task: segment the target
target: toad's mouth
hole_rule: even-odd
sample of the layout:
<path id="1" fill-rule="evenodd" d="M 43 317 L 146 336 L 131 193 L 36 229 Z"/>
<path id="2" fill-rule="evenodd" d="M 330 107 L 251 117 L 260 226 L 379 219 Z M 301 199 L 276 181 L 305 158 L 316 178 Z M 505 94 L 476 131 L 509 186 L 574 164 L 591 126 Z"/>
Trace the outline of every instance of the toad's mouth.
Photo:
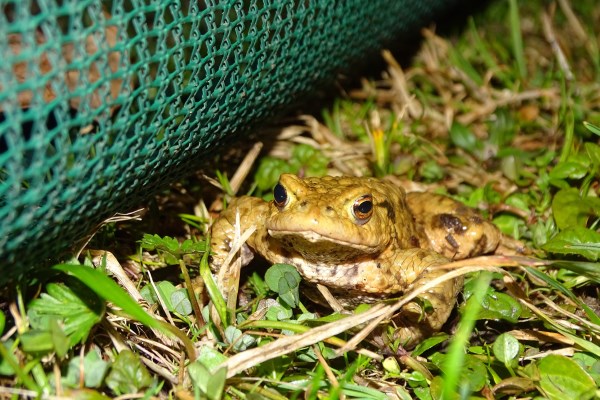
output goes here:
<path id="1" fill-rule="evenodd" d="M 268 229 L 269 236 L 279 240 L 288 247 L 298 250 L 301 248 L 311 247 L 318 251 L 324 248 L 338 248 L 338 250 L 347 249 L 352 249 L 356 252 L 371 253 L 378 251 L 378 245 L 367 244 L 353 240 L 343 239 L 320 233 L 313 230 L 280 230 Z"/>

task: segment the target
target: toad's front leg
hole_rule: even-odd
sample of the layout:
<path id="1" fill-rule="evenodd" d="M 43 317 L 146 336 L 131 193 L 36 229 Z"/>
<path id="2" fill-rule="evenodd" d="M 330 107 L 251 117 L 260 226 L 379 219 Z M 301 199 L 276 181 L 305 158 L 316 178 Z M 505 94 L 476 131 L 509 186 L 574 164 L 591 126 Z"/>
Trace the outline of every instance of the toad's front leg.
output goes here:
<path id="1" fill-rule="evenodd" d="M 221 269 L 225 260 L 231 251 L 235 235 L 236 214 L 239 213 L 240 229 L 240 234 L 242 234 L 254 225 L 257 229 L 250 237 L 242 248 L 242 265 L 246 265 L 252 260 L 256 247 L 257 241 L 267 233 L 264 224 L 269 208 L 269 204 L 261 199 L 244 195 L 243 197 L 235 198 L 213 223 L 211 229 L 211 269 L 216 272 Z"/>
<path id="2" fill-rule="evenodd" d="M 393 320 L 397 327 L 394 333 L 394 339 L 399 339 L 399 343 L 408 349 L 441 329 L 453 310 L 458 294 L 462 287 L 463 277 L 443 281 L 417 296 L 425 302 L 421 303 L 413 301 L 404 306 Z M 406 293 L 416 290 L 448 272 L 435 266 L 447 264 L 449 260 L 435 252 L 423 249 L 409 249 L 400 254 L 395 261 L 400 274 L 404 276 L 408 285 Z M 422 304 L 427 306 L 422 308 Z"/>

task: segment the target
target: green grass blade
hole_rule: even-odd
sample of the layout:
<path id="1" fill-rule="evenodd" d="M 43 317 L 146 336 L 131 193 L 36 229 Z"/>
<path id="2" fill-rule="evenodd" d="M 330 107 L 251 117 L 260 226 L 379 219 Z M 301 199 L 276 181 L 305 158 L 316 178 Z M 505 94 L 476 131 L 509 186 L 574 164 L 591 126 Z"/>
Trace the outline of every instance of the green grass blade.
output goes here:
<path id="1" fill-rule="evenodd" d="M 510 14 L 509 20 L 514 57 L 517 65 L 517 69 L 520 77 L 523 81 L 527 77 L 527 73 L 524 52 L 522 34 L 520 24 L 520 18 L 517 0 L 509 0 Z"/>
<path id="2" fill-rule="evenodd" d="M 497 63 L 494 56 L 488 47 L 488 46 L 482 39 L 473 18 L 469 18 L 469 26 L 470 32 L 475 43 L 475 46 L 482 60 L 488 69 L 492 71 L 494 75 L 500 80 L 505 87 L 509 88 L 513 86 L 512 81 Z"/>
<path id="3" fill-rule="evenodd" d="M 574 125 L 575 127 L 574 116 L 572 109 L 568 109 L 564 115 L 565 121 L 565 137 L 563 145 L 561 151 L 559 162 L 564 162 L 568 160 L 571 153 L 573 149 L 574 140 L 575 136 L 575 132 Z"/>
<path id="4" fill-rule="evenodd" d="M 101 298 L 114 304 L 119 307 L 132 318 L 149 327 L 156 329 L 169 336 L 174 335 L 181 340 L 191 361 L 195 360 L 195 352 L 193 344 L 184 334 L 175 327 L 154 318 L 149 314 L 130 296 L 117 284 L 105 274 L 98 270 L 83 265 L 67 264 L 58 264 L 51 268 L 78 279 L 96 293 Z"/>
<path id="5" fill-rule="evenodd" d="M 59 264 L 52 267 L 54 269 L 65 273 L 78 279 L 91 289 L 100 297 L 111 302 L 122 309 L 126 313 L 138 321 L 149 327 L 161 330 L 166 333 L 164 327 L 155 319 L 143 310 L 143 308 L 136 302 L 117 284 L 101 271 L 83 265 L 65 264 Z"/>
<path id="6" fill-rule="evenodd" d="M 483 84 L 483 77 L 463 55 L 459 49 L 452 47 L 449 55 L 452 63 L 459 69 L 464 72 L 466 76 L 467 76 L 480 88 Z"/>
<path id="7" fill-rule="evenodd" d="M 227 316 L 227 305 L 223 297 L 214 280 L 210 270 L 208 261 L 209 249 L 207 249 L 200 262 L 200 273 L 210 298 L 213 303 L 221 321 L 224 324 L 228 324 L 229 320 Z M 206 242 L 210 244 L 210 238 L 207 237 Z"/>
<path id="8" fill-rule="evenodd" d="M 571 290 L 570 290 L 562 284 L 543 272 L 531 267 L 524 267 L 528 272 L 537 278 L 543 281 L 551 287 L 559 291 L 573 301 L 586 312 L 586 314 L 592 323 L 600 325 L 600 317 L 588 306 L 573 294 Z M 564 262 L 559 263 L 553 263 L 553 265 L 570 269 L 569 266 L 570 263 Z M 592 263 L 580 263 L 584 265 L 587 264 L 594 264 Z"/>
<path id="9" fill-rule="evenodd" d="M 9 350 L 4 343 L 0 343 L 0 357 L 7 363 L 8 363 L 20 382 L 24 384 L 26 388 L 39 394 L 41 394 L 41 390 L 34 380 L 30 378 L 20 366 L 17 360 L 13 354 L 9 352 Z"/>
<path id="10" fill-rule="evenodd" d="M 485 295 L 492 279 L 492 274 L 488 272 L 482 272 L 477 278 L 472 295 L 468 300 L 456 334 L 454 339 L 450 345 L 448 353 L 448 357 L 445 362 L 444 373 L 444 383 L 442 395 L 442 399 L 450 399 L 455 398 L 459 377 L 464 363 L 465 353 L 465 347 L 472 332 Z"/>

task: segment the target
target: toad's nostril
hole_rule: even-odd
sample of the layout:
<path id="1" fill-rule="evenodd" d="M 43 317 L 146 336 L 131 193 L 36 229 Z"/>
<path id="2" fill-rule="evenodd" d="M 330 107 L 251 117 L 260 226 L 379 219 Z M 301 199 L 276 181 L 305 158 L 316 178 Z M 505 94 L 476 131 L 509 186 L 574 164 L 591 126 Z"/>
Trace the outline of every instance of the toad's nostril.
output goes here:
<path id="1" fill-rule="evenodd" d="M 327 214 L 333 214 L 334 212 L 334 208 L 330 206 L 326 206 L 326 210 L 325 208 Z"/>

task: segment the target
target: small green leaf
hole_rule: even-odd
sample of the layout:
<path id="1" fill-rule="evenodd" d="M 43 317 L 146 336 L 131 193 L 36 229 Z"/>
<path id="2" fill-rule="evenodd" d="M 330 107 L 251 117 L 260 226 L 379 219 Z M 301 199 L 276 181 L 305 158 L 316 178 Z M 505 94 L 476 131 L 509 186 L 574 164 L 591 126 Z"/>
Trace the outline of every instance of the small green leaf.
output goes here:
<path id="1" fill-rule="evenodd" d="M 226 328 L 224 333 L 227 343 L 231 344 L 235 344 L 240 339 L 242 335 L 242 331 L 234 326 L 231 325 Z"/>
<path id="2" fill-rule="evenodd" d="M 349 398 L 352 398 L 368 400 L 388 400 L 389 398 L 386 394 L 381 391 L 374 388 L 359 385 L 351 383 L 344 382 L 341 386 L 342 386 L 342 393 Z M 340 398 L 336 396 L 335 398 Z"/>
<path id="3" fill-rule="evenodd" d="M 254 177 L 258 190 L 262 193 L 269 193 L 269 196 L 272 200 L 272 195 L 271 191 L 278 181 L 281 174 L 284 173 L 293 173 L 297 172 L 296 167 L 292 165 L 288 161 L 273 157 L 268 156 L 261 159 Z"/>
<path id="4" fill-rule="evenodd" d="M 450 130 L 450 138 L 453 143 L 458 147 L 468 151 L 472 153 L 478 148 L 480 142 L 472 131 L 467 127 L 459 123 L 454 123 Z"/>
<path id="5" fill-rule="evenodd" d="M 172 293 L 170 298 L 170 302 L 173 308 L 172 312 L 173 311 L 181 315 L 186 316 L 192 314 L 192 306 L 186 290 L 182 288 L 176 290 Z"/>
<path id="6" fill-rule="evenodd" d="M 495 319 L 497 320 L 502 319 L 512 323 L 516 323 L 522 312 L 522 307 L 516 299 L 504 293 L 495 292 L 489 293 L 484 297 L 482 308 L 478 316 L 478 319 Z"/>
<path id="7" fill-rule="evenodd" d="M 405 378 L 407 382 L 412 388 L 423 387 L 429 387 L 428 378 L 423 372 L 419 371 L 413 371 L 407 376 L 405 373 Z"/>
<path id="8" fill-rule="evenodd" d="M 279 305 L 269 307 L 265 316 L 266 320 L 277 321 L 286 320 L 290 319 L 293 315 L 292 309 L 287 308 L 282 305 L 278 304 Z"/>
<path id="9" fill-rule="evenodd" d="M 546 251 L 559 254 L 575 254 L 580 255 L 590 260 L 595 261 L 600 259 L 600 233 L 594 231 L 583 227 L 576 226 L 576 227 L 569 228 L 560 232 L 546 243 L 542 248 Z"/>
<path id="10" fill-rule="evenodd" d="M 297 318 L 297 322 L 302 323 L 300 322 L 309 321 L 314 321 L 318 318 L 317 314 L 313 313 L 301 313 Z"/>
<path id="11" fill-rule="evenodd" d="M 221 398 L 225 383 L 227 372 L 226 368 L 220 368 L 213 372 L 203 364 L 200 360 L 197 360 L 188 366 L 188 372 L 195 388 L 204 396 L 210 400 L 220 400 Z"/>
<path id="12" fill-rule="evenodd" d="M 264 281 L 263 277 L 254 271 L 251 276 L 248 278 L 248 282 L 253 290 L 256 294 L 259 299 L 267 296 L 268 292 L 268 287 Z"/>
<path id="13" fill-rule="evenodd" d="M 522 307 L 518 301 L 512 297 L 504 293 L 498 292 L 492 288 L 488 288 L 481 304 L 481 309 L 476 319 L 505 320 L 514 323 L 516 323 L 522 312 Z M 473 290 L 474 280 L 471 280 L 465 284 L 464 291 L 465 297 L 469 299 Z M 465 305 L 461 308 L 464 309 Z"/>
<path id="14" fill-rule="evenodd" d="M 140 242 L 142 249 L 151 250 L 149 251 L 155 250 L 163 257 L 165 262 L 169 265 L 177 265 L 179 262 L 179 258 L 185 253 L 190 253 L 189 248 L 199 248 L 202 253 L 206 247 L 205 242 L 199 242 L 203 244 L 192 243 L 191 239 L 187 245 L 186 243 L 187 251 L 182 250 L 182 246 L 176 238 L 166 236 L 162 237 L 158 235 L 145 234 Z"/>
<path id="15" fill-rule="evenodd" d="M 275 264 L 266 271 L 265 276 L 265 281 L 268 285 L 269 289 L 275 292 L 279 289 L 279 281 L 282 279 L 286 280 L 284 277 L 286 273 L 294 274 L 295 271 L 297 275 L 296 267 L 288 264 Z M 300 282 L 300 278 L 298 273 L 298 283 Z"/>
<path id="16" fill-rule="evenodd" d="M 206 242 L 202 241 L 194 241 L 190 239 L 186 239 L 181 245 L 181 252 L 185 254 L 197 253 L 201 253 L 205 251 L 206 251 Z"/>
<path id="17" fill-rule="evenodd" d="M 584 145 L 585 150 L 591 161 L 593 165 L 597 168 L 600 166 L 600 146 L 594 143 L 590 142 L 585 142 Z"/>
<path id="18" fill-rule="evenodd" d="M 578 190 L 573 188 L 560 190 L 554 197 L 552 203 L 553 216 L 559 229 L 564 229 L 579 226 L 585 226 L 589 215 L 599 214 L 600 204 L 597 199 L 589 197 L 583 198 L 580 195 Z"/>
<path id="19" fill-rule="evenodd" d="M 61 359 L 65 356 L 67 352 L 70 347 L 69 339 L 60 325 L 56 319 L 50 319 L 50 330 L 52 343 L 57 356 Z"/>
<path id="20" fill-rule="evenodd" d="M 581 352 L 577 352 L 573 355 L 572 360 L 576 361 L 581 367 L 587 370 L 591 370 L 596 373 L 598 373 L 598 367 L 600 367 L 600 361 L 598 358 L 591 355 L 587 353 Z"/>
<path id="21" fill-rule="evenodd" d="M 116 394 L 125 394 L 136 393 L 142 389 L 151 386 L 154 382 L 152 377 L 137 355 L 127 349 L 118 354 L 106 379 L 106 383 Z"/>
<path id="22" fill-rule="evenodd" d="M 428 387 L 420 387 L 414 389 L 414 393 L 417 399 L 422 400 L 432 400 L 431 389 Z"/>
<path id="23" fill-rule="evenodd" d="M 600 359 L 591 355 L 591 354 L 580 352 L 578 352 L 573 355 L 572 359 L 580 365 L 594 380 L 597 386 L 600 386 Z"/>
<path id="24" fill-rule="evenodd" d="M 532 199 L 530 195 L 523 193 L 514 193 L 509 196 L 505 201 L 506 204 L 520 209 L 524 211 L 529 211 L 532 205 Z"/>
<path id="25" fill-rule="evenodd" d="M 151 284 L 147 284 L 140 290 L 140 294 L 145 301 L 150 305 L 152 305 L 158 302 L 158 298 L 154 289 Z"/>
<path id="26" fill-rule="evenodd" d="M 166 264 L 169 265 L 178 265 L 179 263 L 177 256 L 172 253 L 167 251 L 162 251 L 164 252 L 160 252 L 160 253 L 163 257 Z"/>
<path id="27" fill-rule="evenodd" d="M 207 346 L 203 346 L 200 350 L 198 356 L 198 361 L 208 368 L 210 371 L 214 371 L 219 368 L 221 364 L 227 361 L 227 357 L 217 350 L 211 347 Z"/>
<path id="28" fill-rule="evenodd" d="M 166 236 L 162 238 L 162 242 L 165 249 L 166 250 L 175 255 L 176 254 L 178 253 L 180 246 L 179 241 L 175 238 L 174 238 Z"/>
<path id="29" fill-rule="evenodd" d="M 500 229 L 502 233 L 518 238 L 521 236 L 520 232 L 522 228 L 524 228 L 526 224 L 522 218 L 514 215 L 506 214 L 501 214 L 493 219 L 493 223 Z"/>
<path id="30" fill-rule="evenodd" d="M 156 248 L 162 244 L 162 238 L 158 235 L 144 234 L 142 239 L 140 243 L 142 248 L 143 249 L 151 251 L 155 250 Z"/>
<path id="31" fill-rule="evenodd" d="M 291 307 L 296 307 L 299 303 L 299 285 L 301 281 L 301 278 L 295 267 L 287 264 L 275 264 L 267 270 L 265 274 L 265 281 L 270 289 L 271 290 L 277 293 L 282 301 Z"/>
<path id="32" fill-rule="evenodd" d="M 52 341 L 52 335 L 49 330 L 39 330 L 33 329 L 20 335 L 22 346 L 23 351 L 30 354 L 39 355 L 44 355 L 49 353 L 53 351 L 54 347 Z"/>
<path id="33" fill-rule="evenodd" d="M 160 331 L 170 335 L 171 333 L 165 326 L 144 311 L 139 304 L 132 299 L 124 290 L 102 272 L 86 266 L 69 264 L 61 264 L 51 267 L 54 269 L 65 273 L 78 279 L 83 283 L 90 288 L 100 297 L 113 303 L 138 321 L 149 327 L 159 329 Z"/>
<path id="34" fill-rule="evenodd" d="M 279 287 L 277 291 L 282 301 L 291 307 L 296 307 L 299 303 L 299 288 L 298 284 L 295 284 L 291 273 L 285 273 L 284 278 L 279 281 Z"/>
<path id="35" fill-rule="evenodd" d="M 306 144 L 297 144 L 292 151 L 292 161 L 296 161 L 299 166 L 298 170 L 303 169 L 305 176 L 323 176 L 327 171 L 327 166 L 329 163 L 329 159 L 323 155 L 322 151 L 318 150 L 311 146 Z"/>
<path id="36" fill-rule="evenodd" d="M 484 85 L 484 81 L 480 70 L 475 68 L 464 54 L 455 47 L 451 47 L 449 54 L 451 61 L 455 68 L 459 69 L 474 82 L 475 85 L 479 86 Z"/>
<path id="37" fill-rule="evenodd" d="M 402 370 L 399 365 L 397 360 L 393 357 L 388 357 L 383 360 L 382 365 L 386 373 L 391 374 L 394 376 L 399 376 L 402 371 Z"/>
<path id="38" fill-rule="evenodd" d="M 186 289 L 177 289 L 170 281 L 161 281 L 156 284 L 156 289 L 168 310 L 185 316 L 192 314 L 192 307 Z M 145 293 L 148 295 L 154 292 L 148 284 L 149 289 Z M 152 296 L 150 298 L 152 301 Z"/>
<path id="39" fill-rule="evenodd" d="M 592 377 L 581 368 L 581 366 L 571 359 L 560 355 L 556 355 L 550 354 L 538 361 L 537 366 L 539 374 L 539 387 L 550 400 L 556 400 L 575 399 L 584 400 L 592 398 L 596 390 L 596 385 Z"/>
<path id="40" fill-rule="evenodd" d="M 227 343 L 232 344 L 235 350 L 239 352 L 245 350 L 254 344 L 256 340 L 250 335 L 243 334 L 241 330 L 233 326 L 228 326 L 224 332 Z"/>
<path id="41" fill-rule="evenodd" d="M 479 391 L 484 387 L 487 381 L 487 370 L 484 363 L 476 357 L 466 354 L 461 367 L 458 379 L 459 392 L 466 392 L 466 393 Z M 449 368 L 455 368 L 447 363 L 448 355 L 440 353 L 436 353 L 431 356 L 431 361 L 443 370 Z M 447 377 L 447 371 L 444 370 L 445 374 Z"/>
<path id="42" fill-rule="evenodd" d="M 100 321 L 104 313 L 104 304 L 91 290 L 72 278 L 68 283 L 49 283 L 46 287 L 47 293 L 42 293 L 39 298 L 35 299 L 31 302 L 27 313 L 31 326 L 36 330 L 49 332 L 57 341 L 59 348 L 54 349 L 60 353 L 64 349 L 58 336 L 65 334 L 68 338 L 67 347 L 71 347 L 85 339 L 94 325 Z M 57 323 L 62 327 L 52 326 Z"/>
<path id="43" fill-rule="evenodd" d="M 465 357 L 465 362 L 463 366 L 462 378 L 459 384 L 461 391 L 465 391 L 476 392 L 483 389 L 487 381 L 487 370 L 485 364 L 477 358 L 472 356 Z"/>
<path id="44" fill-rule="evenodd" d="M 174 311 L 173 303 L 172 305 L 171 301 L 171 296 L 176 290 L 175 286 L 171 282 L 167 281 L 161 281 L 155 284 L 158 294 L 166 306 L 169 311 Z"/>
<path id="45" fill-rule="evenodd" d="M 586 121 L 583 121 L 583 124 L 586 128 L 587 129 L 594 134 L 600 136 L 600 127 Z"/>
<path id="46" fill-rule="evenodd" d="M 578 162 L 572 161 L 559 162 L 550 172 L 548 176 L 552 179 L 580 179 L 584 177 L 588 172 L 588 166 Z"/>
<path id="47" fill-rule="evenodd" d="M 419 172 L 422 177 L 428 181 L 439 181 L 444 177 L 445 173 L 445 169 L 441 167 L 437 161 L 433 160 L 428 160 L 422 164 L 419 168 Z"/>
<path id="48" fill-rule="evenodd" d="M 90 351 L 85 354 L 82 364 L 81 357 L 77 356 L 70 360 L 67 369 L 66 374 L 63 374 L 61 382 L 64 386 L 74 388 L 79 388 L 81 383 L 80 378 L 82 371 L 84 374 L 84 384 L 86 388 L 98 388 L 103 384 L 104 378 L 110 366 L 109 362 L 103 360 L 97 347 L 93 347 Z"/>
<path id="49" fill-rule="evenodd" d="M 286 355 L 273 359 L 267 360 L 256 366 L 255 376 L 268 376 L 272 379 L 281 379 L 285 376 L 290 383 L 293 378 L 289 374 L 291 366 L 298 362 L 299 355 L 303 353 L 298 352 L 293 355 L 293 357 Z M 305 374 L 300 377 L 292 381 L 296 382 L 305 379 Z M 296 354 L 298 354 L 298 358 L 296 358 Z"/>
<path id="50" fill-rule="evenodd" d="M 94 348 L 84 356 L 83 365 L 85 374 L 84 375 L 84 382 L 86 387 L 91 388 L 99 388 L 103 384 L 104 378 L 110 366 L 110 363 L 102 359 L 100 352 Z M 78 365 L 75 361 L 71 363 L 73 366 Z"/>
<path id="51" fill-rule="evenodd" d="M 177 239 L 166 236 L 162 237 L 156 234 L 153 235 L 145 233 L 141 241 L 141 248 L 148 250 L 155 250 L 160 249 L 172 252 L 176 252 L 179 248 L 179 243 Z"/>
<path id="52" fill-rule="evenodd" d="M 10 339 L 0 343 L 1 348 L 0 351 L 2 355 L 0 355 L 0 375 L 5 376 L 12 376 L 15 374 L 15 370 L 13 369 L 13 365 L 18 367 L 18 363 L 10 352 L 11 349 L 14 344 L 14 340 L 10 340 Z M 6 357 L 2 356 L 6 353 Z"/>
<path id="53" fill-rule="evenodd" d="M 422 354 L 428 350 L 445 341 L 450 337 L 448 334 L 442 333 L 438 333 L 426 339 L 419 343 L 411 353 L 412 356 L 415 357 Z"/>
<path id="54" fill-rule="evenodd" d="M 484 187 L 480 187 L 475 189 L 470 193 L 468 198 L 467 199 L 463 201 L 466 205 L 470 207 L 475 208 L 485 199 L 485 189 Z"/>
<path id="55" fill-rule="evenodd" d="M 497 337 L 494 343 L 492 348 L 494 354 L 497 359 L 503 363 L 508 367 L 514 367 L 518 361 L 519 355 L 521 351 L 521 346 L 518 340 L 513 336 L 508 333 L 503 333 Z"/>

